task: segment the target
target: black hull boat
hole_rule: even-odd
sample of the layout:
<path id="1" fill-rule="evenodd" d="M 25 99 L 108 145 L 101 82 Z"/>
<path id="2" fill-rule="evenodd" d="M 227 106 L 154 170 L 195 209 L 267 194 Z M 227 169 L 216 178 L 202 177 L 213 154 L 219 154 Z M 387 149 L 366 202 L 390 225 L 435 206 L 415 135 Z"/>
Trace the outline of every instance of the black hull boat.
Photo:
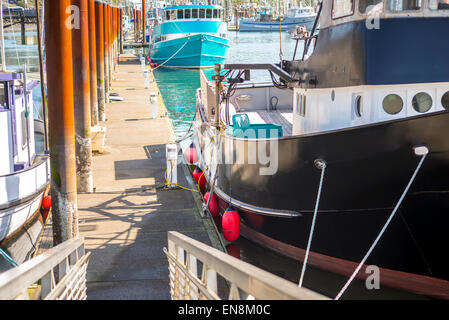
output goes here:
<path id="1" fill-rule="evenodd" d="M 217 196 L 221 214 L 230 206 L 238 210 L 242 235 L 266 247 L 312 266 L 346 276 L 368 279 L 372 265 L 378 268 L 381 285 L 439 299 L 449 299 L 449 265 L 444 253 L 448 241 L 449 213 L 449 76 L 443 79 L 441 73 L 432 83 L 430 74 L 422 74 L 426 81 L 409 76 L 405 84 L 388 75 L 386 82 L 377 76 L 376 83 L 369 83 L 370 73 L 366 70 L 366 82 L 356 84 L 349 82 L 329 87 L 317 85 L 316 79 L 301 80 L 314 73 L 313 67 L 307 67 L 308 59 L 272 65 L 225 65 L 225 69 L 240 70 L 236 75 L 230 71 L 223 77 L 217 72 L 214 83 L 203 78 L 197 98 L 198 110 L 195 126 L 195 145 L 200 155 L 198 165 L 205 173 L 210 190 Z M 327 35 L 332 28 L 340 30 L 361 17 L 347 15 L 342 21 L 331 19 L 331 3 L 323 2 L 318 18 L 321 14 L 321 33 Z M 305 38 L 307 51 L 314 41 L 318 56 L 310 55 L 309 61 L 323 69 L 329 61 L 325 56 L 326 44 L 335 44 L 336 39 L 316 36 L 312 30 L 312 36 Z M 272 75 L 273 86 L 242 83 L 251 69 L 268 69 Z M 449 12 L 429 11 L 434 21 L 440 23 L 449 21 Z M 347 32 L 338 39 L 344 42 L 361 29 L 346 28 Z M 440 61 L 440 53 L 435 53 L 434 64 L 446 68 L 448 62 Z M 415 18 L 411 15 L 409 24 L 429 23 L 429 19 Z M 222 86 L 222 99 L 216 104 L 216 86 Z M 336 59 L 328 69 L 343 70 Z M 251 129 L 262 130 L 262 134 L 251 134 Z M 401 65 L 401 74 L 408 69 Z M 321 85 L 328 83 L 321 77 Z M 343 66 L 350 58 L 345 56 Z M 360 44 L 356 41 L 345 46 Z M 410 66 L 411 76 L 415 69 Z"/>

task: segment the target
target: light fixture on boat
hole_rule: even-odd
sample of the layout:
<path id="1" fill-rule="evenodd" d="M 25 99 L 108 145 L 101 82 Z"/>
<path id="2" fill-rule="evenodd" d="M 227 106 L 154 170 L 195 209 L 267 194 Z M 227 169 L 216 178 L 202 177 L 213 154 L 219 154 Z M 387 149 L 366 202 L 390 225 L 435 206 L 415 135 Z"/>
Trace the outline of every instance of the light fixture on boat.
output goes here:
<path id="1" fill-rule="evenodd" d="M 417 156 L 423 156 L 428 154 L 429 152 L 429 151 L 428 147 L 424 146 L 416 146 L 415 148 L 414 146 L 414 151 Z"/>

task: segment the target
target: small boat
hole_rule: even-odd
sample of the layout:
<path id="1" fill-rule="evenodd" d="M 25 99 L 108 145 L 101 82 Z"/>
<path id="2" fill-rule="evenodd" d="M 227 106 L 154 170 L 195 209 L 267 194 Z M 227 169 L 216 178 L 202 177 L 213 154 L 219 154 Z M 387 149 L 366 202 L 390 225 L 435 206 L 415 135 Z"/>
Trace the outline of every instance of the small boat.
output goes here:
<path id="1" fill-rule="evenodd" d="M 280 22 L 279 19 L 274 19 L 271 14 L 264 12 L 258 14 L 257 18 L 253 19 L 242 19 L 239 23 L 239 31 L 274 31 L 279 32 L 280 30 L 284 31 L 288 31 L 296 28 L 297 25 L 304 25 L 310 30 L 316 18 L 316 13 L 312 7 L 301 7 L 299 8 L 293 8 L 288 10 L 284 18 Z"/>
<path id="2" fill-rule="evenodd" d="M 370 1 L 377 4 L 377 22 L 366 9 L 366 1 L 322 1 L 311 33 L 297 38 L 305 41 L 303 53 L 298 57 L 275 64 L 245 64 L 223 65 L 227 69 L 223 103 L 217 105 L 214 90 L 216 84 L 202 75 L 201 87 L 197 93 L 198 110 L 195 125 L 194 145 L 199 155 L 198 164 L 218 202 L 222 215 L 230 205 L 238 212 L 241 235 L 265 247 L 297 260 L 307 266 L 338 274 L 347 280 L 346 285 L 338 284 L 332 290 L 340 298 L 354 279 L 368 280 L 373 266 L 378 272 L 379 286 L 393 288 L 427 298 L 449 299 L 449 261 L 446 257 L 449 222 L 449 66 L 446 54 L 449 50 L 449 43 L 438 30 L 449 30 L 449 10 L 434 1 Z M 272 77 L 271 83 L 250 83 L 250 70 L 269 70 Z"/>
<path id="3" fill-rule="evenodd" d="M 164 8 L 163 17 L 163 22 L 154 26 L 152 33 L 151 31 L 149 54 L 152 62 L 165 67 L 176 68 L 208 68 L 213 67 L 215 63 L 223 63 L 226 58 L 229 47 L 229 42 L 227 34 L 227 23 L 223 22 L 223 7 L 216 5 L 187 5 L 183 6 L 172 6 Z"/>
<path id="4" fill-rule="evenodd" d="M 16 264 L 20 264 L 29 258 L 35 250 L 35 246 L 43 226 L 43 219 L 40 213 L 41 205 L 44 195 L 48 194 L 50 178 L 50 165 L 48 155 L 35 154 L 35 141 L 33 96 L 33 88 L 39 85 L 39 81 L 26 81 L 24 73 L 2 72 L 0 76 L 0 221 L 0 246 L 3 258 L 6 253 Z M 0 273 L 13 266 L 6 264 L 0 256 Z"/>

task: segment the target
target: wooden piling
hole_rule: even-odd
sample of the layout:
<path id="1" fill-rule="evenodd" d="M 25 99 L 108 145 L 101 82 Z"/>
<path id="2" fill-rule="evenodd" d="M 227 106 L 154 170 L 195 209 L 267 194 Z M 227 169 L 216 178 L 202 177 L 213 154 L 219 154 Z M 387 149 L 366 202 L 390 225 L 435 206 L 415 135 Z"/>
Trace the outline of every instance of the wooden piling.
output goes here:
<path id="1" fill-rule="evenodd" d="M 72 32 L 73 52 L 73 59 L 74 93 L 75 91 L 74 99 L 75 121 L 75 136 L 76 156 L 77 188 L 78 192 L 93 192 L 92 163 L 91 119 L 90 70 L 89 37 L 89 33 L 88 0 L 72 0 L 72 5 L 79 8 L 80 18 L 79 28 L 73 28 Z"/>
<path id="2" fill-rule="evenodd" d="M 142 42 L 145 46 L 146 40 L 146 0 L 142 0 L 142 32 L 143 36 L 142 38 Z"/>
<path id="3" fill-rule="evenodd" d="M 67 25 L 66 21 L 70 21 L 70 0 L 48 0 L 44 2 L 45 8 L 45 28 L 47 71 L 49 122 L 51 177 L 52 225 L 55 246 L 69 239 L 78 235 L 78 225 L 76 179 L 75 146 L 74 103 L 72 51 L 72 41 L 71 26 Z"/>
<path id="4" fill-rule="evenodd" d="M 94 126 L 98 125 L 98 119 L 99 121 L 98 112 L 98 101 L 97 78 L 97 63 L 96 36 L 96 27 L 95 0 L 88 0 L 89 6 L 89 13 L 88 11 L 89 19 L 89 45 L 90 80 L 90 86 L 91 118 L 91 125 Z"/>
<path id="5" fill-rule="evenodd" d="M 97 83 L 98 105 L 98 115 L 99 121 L 106 121 L 105 112 L 105 104 L 106 100 L 105 95 L 105 62 L 104 55 L 105 57 L 104 46 L 104 5 L 100 2 L 96 0 L 95 5 L 96 42 L 96 46 L 97 74 Z"/>

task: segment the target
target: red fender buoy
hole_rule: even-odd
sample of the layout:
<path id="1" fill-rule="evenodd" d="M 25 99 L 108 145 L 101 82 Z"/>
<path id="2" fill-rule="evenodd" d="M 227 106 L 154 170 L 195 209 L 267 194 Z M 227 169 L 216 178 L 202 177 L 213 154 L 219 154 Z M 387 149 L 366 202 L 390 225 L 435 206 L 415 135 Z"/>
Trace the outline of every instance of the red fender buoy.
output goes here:
<path id="1" fill-rule="evenodd" d="M 198 167 L 196 167 L 192 175 L 198 185 L 200 189 L 203 189 L 205 187 L 206 181 L 205 177 L 202 170 Z"/>
<path id="2" fill-rule="evenodd" d="M 47 211 L 51 209 L 51 196 L 45 196 L 42 201 L 42 209 L 45 211 Z"/>
<path id="3" fill-rule="evenodd" d="M 216 194 L 213 194 L 208 207 L 212 217 L 216 217 L 219 216 L 219 208 L 217 199 L 215 195 Z M 204 196 L 204 200 L 206 204 L 209 200 L 210 192 L 207 192 Z"/>
<path id="4" fill-rule="evenodd" d="M 184 156 L 187 162 L 192 165 L 198 162 L 198 154 L 196 149 L 193 143 L 184 151 Z"/>
<path id="5" fill-rule="evenodd" d="M 235 257 L 233 258 L 241 259 L 241 251 L 239 246 L 233 243 L 226 245 L 226 250 L 229 255 Z"/>
<path id="6" fill-rule="evenodd" d="M 237 210 L 230 206 L 225 212 L 223 215 L 222 220 L 222 230 L 224 238 L 228 241 L 233 242 L 237 240 L 239 238 L 240 234 L 240 218 L 238 213 Z"/>

